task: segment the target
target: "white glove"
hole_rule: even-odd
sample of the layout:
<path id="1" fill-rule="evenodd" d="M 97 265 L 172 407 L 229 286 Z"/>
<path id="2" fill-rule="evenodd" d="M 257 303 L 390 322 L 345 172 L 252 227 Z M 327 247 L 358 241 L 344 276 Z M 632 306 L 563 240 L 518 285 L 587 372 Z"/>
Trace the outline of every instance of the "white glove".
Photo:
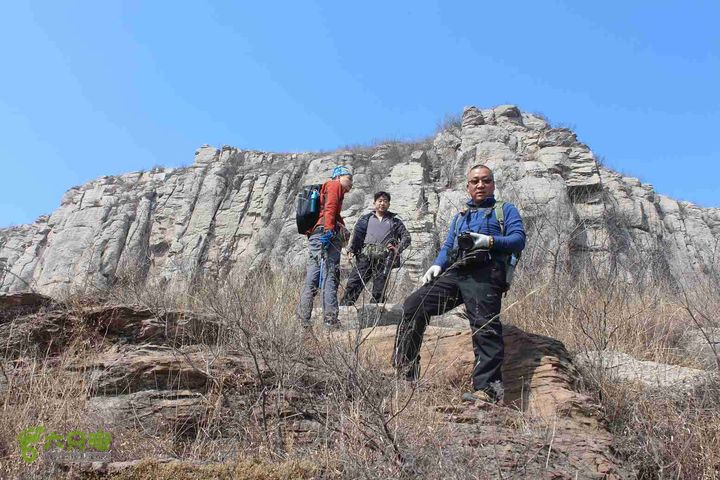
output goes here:
<path id="1" fill-rule="evenodd" d="M 442 269 L 440 266 L 436 265 L 432 265 L 426 272 L 422 278 L 423 284 L 426 284 L 430 282 L 435 278 L 441 273 Z"/>
<path id="2" fill-rule="evenodd" d="M 490 236 L 473 232 L 469 232 L 470 236 L 474 239 L 474 244 L 473 249 L 480 248 L 489 249 L 491 245 L 492 237 Z"/>

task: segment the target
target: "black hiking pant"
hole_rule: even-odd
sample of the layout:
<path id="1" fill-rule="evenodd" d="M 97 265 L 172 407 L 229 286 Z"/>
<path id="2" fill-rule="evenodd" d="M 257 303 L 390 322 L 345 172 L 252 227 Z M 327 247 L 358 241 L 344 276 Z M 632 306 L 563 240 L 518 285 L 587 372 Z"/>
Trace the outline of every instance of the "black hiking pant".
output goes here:
<path id="1" fill-rule="evenodd" d="M 369 257 L 363 254 L 361 254 L 356 257 L 356 268 L 353 269 L 346 285 L 345 292 L 340 303 L 341 306 L 353 306 L 362 292 L 365 285 L 372 281 L 372 298 L 371 303 L 383 303 L 385 300 L 385 287 L 387 280 L 387 273 L 386 269 L 387 261 L 387 257 Z"/>
<path id="2" fill-rule="evenodd" d="M 494 386 L 496 381 L 502 383 L 501 369 L 504 355 L 504 347 L 502 335 L 502 327 L 499 317 L 501 306 L 501 295 L 506 290 L 504 262 L 490 260 L 486 264 L 456 268 L 451 267 L 434 281 L 425 285 L 408 296 L 403 305 L 404 312 L 402 320 L 397 329 L 393 362 L 398 371 L 409 379 L 415 379 L 419 373 L 420 349 L 425 329 L 433 315 L 440 315 L 464 303 L 471 328 L 475 363 L 472 375 L 473 389 L 484 391 L 495 398 L 498 392 Z"/>

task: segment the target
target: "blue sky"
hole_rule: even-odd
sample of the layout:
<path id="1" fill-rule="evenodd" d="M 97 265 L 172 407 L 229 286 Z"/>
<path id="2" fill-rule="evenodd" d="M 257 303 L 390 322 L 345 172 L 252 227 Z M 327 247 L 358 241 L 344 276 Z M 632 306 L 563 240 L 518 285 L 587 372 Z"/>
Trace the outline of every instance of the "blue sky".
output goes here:
<path id="1" fill-rule="evenodd" d="M 471 1 L 258 2 L 80 1 L 16 1 L 0 5 L 0 226 L 27 223 L 55 209 L 66 189 L 100 176 L 164 166 L 191 164 L 194 150 L 203 143 L 275 151 L 327 150 L 382 138 L 414 139 L 430 135 L 445 115 L 460 113 L 465 105 L 485 107 L 511 102 L 571 128 L 611 167 L 653 184 L 660 193 L 706 206 L 720 206 L 720 143 L 716 132 L 720 127 L 720 2 L 656 1 L 627 2 L 527 1 L 505 2 Z"/>

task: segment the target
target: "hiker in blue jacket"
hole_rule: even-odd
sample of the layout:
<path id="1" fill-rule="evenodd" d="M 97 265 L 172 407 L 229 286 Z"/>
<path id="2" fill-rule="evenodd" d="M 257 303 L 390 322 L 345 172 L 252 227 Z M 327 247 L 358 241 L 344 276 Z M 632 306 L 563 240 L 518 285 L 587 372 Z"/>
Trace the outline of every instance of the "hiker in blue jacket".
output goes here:
<path id="1" fill-rule="evenodd" d="M 467 174 L 467 192 L 470 197 L 465 209 L 454 216 L 445 241 L 437 257 L 422 279 L 424 285 L 405 299 L 402 319 L 397 331 L 393 363 L 400 375 L 411 381 L 419 377 L 420 349 L 424 332 L 431 316 L 440 315 L 464 303 L 471 328 L 475 363 L 472 375 L 473 392 L 462 395 L 465 401 L 499 402 L 502 394 L 502 366 L 504 351 L 500 318 L 501 296 L 509 288 L 506 275 L 513 258 L 517 258 L 525 245 L 526 235 L 520 214 L 513 204 L 496 201 L 494 196 L 495 186 L 493 172 L 485 165 L 474 165 Z"/>

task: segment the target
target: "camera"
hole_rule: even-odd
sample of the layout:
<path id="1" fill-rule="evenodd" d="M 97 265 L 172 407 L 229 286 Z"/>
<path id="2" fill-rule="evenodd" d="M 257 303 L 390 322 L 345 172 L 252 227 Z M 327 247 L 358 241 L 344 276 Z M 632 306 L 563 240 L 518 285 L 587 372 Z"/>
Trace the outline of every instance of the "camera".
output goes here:
<path id="1" fill-rule="evenodd" d="M 471 232 L 463 232 L 458 236 L 457 243 L 459 249 L 467 251 L 472 249 L 474 245 L 474 239 L 470 233 Z"/>

